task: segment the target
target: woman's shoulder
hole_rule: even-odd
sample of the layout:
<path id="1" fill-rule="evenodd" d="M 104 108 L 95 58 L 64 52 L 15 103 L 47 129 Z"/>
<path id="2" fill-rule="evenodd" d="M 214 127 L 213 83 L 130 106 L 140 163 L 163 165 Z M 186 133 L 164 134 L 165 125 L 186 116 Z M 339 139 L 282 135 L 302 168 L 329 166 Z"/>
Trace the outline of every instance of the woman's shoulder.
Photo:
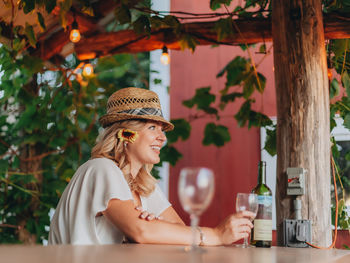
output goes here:
<path id="1" fill-rule="evenodd" d="M 111 173 L 109 172 L 117 173 L 121 173 L 122 175 L 122 172 L 115 162 L 114 161 L 107 158 L 92 158 L 94 159 L 90 159 L 83 164 L 79 167 L 78 171 L 80 170 L 84 173 L 88 172 L 89 173 L 93 172 L 92 173 L 96 172 L 101 173 Z"/>
<path id="2" fill-rule="evenodd" d="M 100 158 L 96 158 L 90 159 L 81 166 L 90 167 L 106 168 L 108 169 L 112 168 L 119 169 L 119 168 L 116 163 L 112 160 L 107 158 L 102 157 Z"/>
<path id="3" fill-rule="evenodd" d="M 94 181 L 103 179 L 104 180 L 125 180 L 123 174 L 121 170 L 114 161 L 107 158 L 94 158 L 89 160 L 80 166 L 76 173 L 78 177 L 79 176 L 83 176 L 85 179 L 89 178 Z"/>

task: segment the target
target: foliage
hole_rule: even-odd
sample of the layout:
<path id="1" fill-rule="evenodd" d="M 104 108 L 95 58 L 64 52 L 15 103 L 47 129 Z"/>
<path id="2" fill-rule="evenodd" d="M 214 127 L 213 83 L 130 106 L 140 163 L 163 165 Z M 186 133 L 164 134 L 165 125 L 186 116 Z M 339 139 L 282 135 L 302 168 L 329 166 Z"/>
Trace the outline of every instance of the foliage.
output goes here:
<path id="1" fill-rule="evenodd" d="M 0 47 L 0 62 L 2 71 L 0 100 L 1 104 L 0 130 L 0 154 L 1 158 L 0 165 L 0 223 L 8 226 L 0 228 L 0 243 L 14 243 L 23 241 L 17 235 L 28 236 L 34 235 L 36 243 L 47 239 L 47 227 L 49 223 L 48 211 L 57 205 L 58 200 L 77 167 L 90 157 L 90 151 L 98 134 L 97 118 L 105 112 L 106 99 L 117 87 L 136 86 L 147 88 L 148 82 L 149 61 L 148 54 L 137 54 L 137 62 L 132 55 L 118 55 L 107 58 L 102 58 L 95 61 L 96 75 L 88 79 L 80 80 L 81 76 L 72 72 L 80 62 L 73 56 L 66 59 L 60 68 L 50 69 L 46 68 L 41 60 L 27 55 L 19 56 L 5 46 Z M 28 167 L 28 163 L 39 163 L 36 167 Z M 24 226 L 20 230 L 15 226 Z"/>
<path id="2" fill-rule="evenodd" d="M 350 72 L 350 57 L 349 53 L 350 47 L 350 41 L 347 39 L 342 39 L 330 41 L 328 48 L 329 48 L 329 59 L 337 74 L 331 81 L 330 96 L 335 101 L 330 105 L 331 121 L 331 130 L 336 126 L 335 118 L 339 116 L 344 120 L 343 124 L 345 128 L 350 129 L 350 80 L 349 76 Z M 350 229 L 350 215 L 347 214 L 345 204 L 345 193 L 350 193 L 350 152 L 346 151 L 341 154 L 340 155 L 339 144 L 333 139 L 332 151 L 339 176 L 337 178 L 337 187 L 342 194 L 339 203 L 339 225 L 344 229 Z M 345 150 L 350 150 L 348 146 Z M 335 212 L 335 208 L 333 207 L 333 212 Z M 339 81 L 338 75 L 340 77 L 340 84 Z M 340 93 L 342 96 L 338 97 Z"/>

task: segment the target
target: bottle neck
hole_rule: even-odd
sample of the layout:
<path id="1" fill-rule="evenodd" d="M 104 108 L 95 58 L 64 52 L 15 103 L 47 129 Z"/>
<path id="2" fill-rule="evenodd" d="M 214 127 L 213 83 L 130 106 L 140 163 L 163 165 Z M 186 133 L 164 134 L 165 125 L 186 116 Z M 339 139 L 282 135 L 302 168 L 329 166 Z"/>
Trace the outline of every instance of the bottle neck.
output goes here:
<path id="1" fill-rule="evenodd" d="M 262 161 L 260 162 L 259 163 L 258 180 L 258 184 L 266 184 L 266 162 Z"/>

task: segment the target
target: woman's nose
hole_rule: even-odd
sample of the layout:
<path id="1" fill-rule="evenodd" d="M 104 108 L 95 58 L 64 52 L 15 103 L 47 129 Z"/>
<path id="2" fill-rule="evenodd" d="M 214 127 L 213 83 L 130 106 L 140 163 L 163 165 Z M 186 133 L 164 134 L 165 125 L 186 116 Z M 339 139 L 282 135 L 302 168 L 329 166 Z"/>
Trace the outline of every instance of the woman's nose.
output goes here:
<path id="1" fill-rule="evenodd" d="M 163 142 L 166 141 L 166 137 L 164 132 L 162 131 L 160 131 L 157 139 Z"/>

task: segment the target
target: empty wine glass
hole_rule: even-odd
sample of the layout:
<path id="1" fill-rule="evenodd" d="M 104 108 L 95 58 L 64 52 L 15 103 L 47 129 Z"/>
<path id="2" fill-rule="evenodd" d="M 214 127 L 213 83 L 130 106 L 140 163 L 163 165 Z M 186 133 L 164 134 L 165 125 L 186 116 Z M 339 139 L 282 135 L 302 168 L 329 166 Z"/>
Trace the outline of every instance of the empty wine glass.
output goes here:
<path id="1" fill-rule="evenodd" d="M 258 210 L 258 197 L 256 194 L 248 193 L 238 193 L 236 199 L 236 210 L 237 212 L 244 211 L 249 211 L 255 214 L 254 217 L 254 219 L 256 215 Z M 252 246 L 248 244 L 248 238 L 246 237 L 245 236 L 243 244 L 239 245 L 236 246 L 246 248 L 248 247 L 252 247 Z"/>
<path id="2" fill-rule="evenodd" d="M 192 231 L 192 245 L 190 250 L 199 250 L 196 240 L 196 236 L 199 220 L 200 215 L 205 211 L 211 202 L 214 192 L 214 176 L 213 171 L 207 168 L 201 167 L 196 168 L 194 167 L 190 167 L 181 169 L 180 176 L 178 186 L 178 193 L 181 204 L 183 208 L 186 212 L 190 214 L 191 223 Z"/>

